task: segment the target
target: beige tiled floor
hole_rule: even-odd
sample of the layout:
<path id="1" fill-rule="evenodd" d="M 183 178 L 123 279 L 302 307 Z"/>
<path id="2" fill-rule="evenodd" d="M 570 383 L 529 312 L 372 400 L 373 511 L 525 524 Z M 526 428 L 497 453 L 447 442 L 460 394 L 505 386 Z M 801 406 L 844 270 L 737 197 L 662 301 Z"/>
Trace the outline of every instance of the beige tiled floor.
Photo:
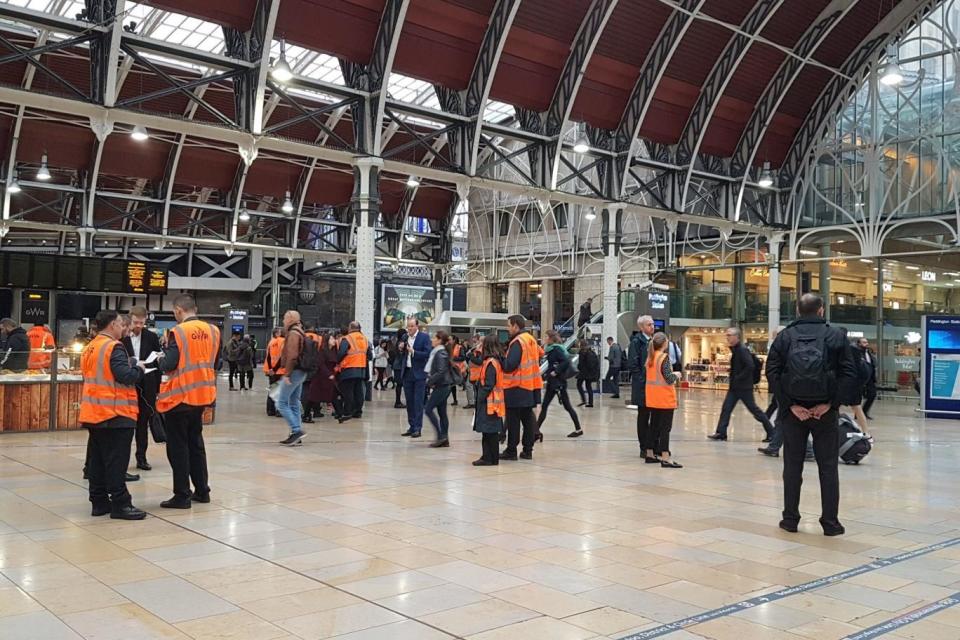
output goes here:
<path id="1" fill-rule="evenodd" d="M 247 394 L 222 392 L 217 425 L 206 432 L 213 501 L 187 512 L 158 509 L 169 493 L 169 471 L 161 445 L 149 448 L 155 469 L 131 487 L 136 504 L 152 512 L 147 521 L 131 523 L 90 517 L 81 473 L 85 433 L 4 434 L 0 439 L 0 638 L 7 640 L 245 639 L 440 640 L 444 638 L 589 640 L 613 638 L 810 580 L 960 535 L 955 470 L 960 462 L 959 423 L 918 419 L 911 403 L 885 402 L 875 409 L 876 448 L 863 466 L 841 468 L 845 538 L 823 538 L 816 521 L 819 500 L 814 467 L 808 467 L 800 534 L 779 531 L 780 462 L 756 454 L 761 430 L 740 408 L 727 443 L 708 442 L 722 396 L 708 391 L 684 393 L 674 432 L 674 454 L 687 468 L 671 471 L 643 464 L 636 452 L 634 413 L 607 400 L 581 413 L 587 435 L 570 441 L 564 413 L 552 411 L 532 462 L 503 463 L 499 468 L 473 468 L 480 444 L 469 428 L 469 412 L 453 408 L 452 448 L 439 451 L 401 437 L 403 414 L 391 408 L 392 391 L 373 402 L 363 421 L 339 426 L 327 418 L 310 427 L 306 446 L 286 449 L 275 443 L 286 434 L 282 421 L 262 417 L 263 389 Z M 669 639 L 837 639 L 960 591 L 960 545 L 674 632 Z M 960 638 L 959 607 L 900 629 L 890 638 Z"/>

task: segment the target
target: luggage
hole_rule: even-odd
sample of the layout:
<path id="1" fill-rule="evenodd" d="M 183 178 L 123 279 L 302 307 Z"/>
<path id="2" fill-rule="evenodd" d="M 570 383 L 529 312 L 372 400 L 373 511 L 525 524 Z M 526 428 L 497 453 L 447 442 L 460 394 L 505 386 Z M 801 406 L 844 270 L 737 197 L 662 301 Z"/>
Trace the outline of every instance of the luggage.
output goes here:
<path id="1" fill-rule="evenodd" d="M 858 464 L 872 449 L 871 439 L 864 435 L 850 416 L 841 413 L 838 422 L 839 457 L 844 464 Z"/>

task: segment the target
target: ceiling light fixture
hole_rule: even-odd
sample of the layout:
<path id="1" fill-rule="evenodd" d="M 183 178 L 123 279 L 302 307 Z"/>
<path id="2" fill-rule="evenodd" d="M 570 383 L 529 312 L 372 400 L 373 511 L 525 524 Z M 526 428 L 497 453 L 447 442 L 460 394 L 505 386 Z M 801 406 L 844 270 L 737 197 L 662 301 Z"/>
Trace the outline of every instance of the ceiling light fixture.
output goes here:
<path id="1" fill-rule="evenodd" d="M 905 269 L 913 271 L 917 271 L 921 268 L 920 267 L 913 265 L 907 265 L 906 264 Z"/>
<path id="2" fill-rule="evenodd" d="M 584 154 L 590 151 L 590 143 L 588 138 L 584 133 L 580 133 L 575 140 L 573 147 L 573 151 L 578 154 Z"/>
<path id="3" fill-rule="evenodd" d="M 590 207 L 584 216 L 586 220 L 591 221 L 592 221 L 596 219 L 596 215 L 595 211 L 593 207 Z"/>
<path id="4" fill-rule="evenodd" d="M 416 241 L 418 237 L 412 234 L 407 234 L 405 237 L 406 241 L 411 243 Z"/>
<path id="5" fill-rule="evenodd" d="M 280 45 L 280 55 L 277 61 L 271 66 L 270 74 L 273 79 L 281 83 L 286 83 L 293 79 L 294 74 L 286 58 L 285 49 L 285 40 L 281 38 Z"/>
<path id="6" fill-rule="evenodd" d="M 887 47 L 886 62 L 880 69 L 880 81 L 883 85 L 894 87 L 898 86 L 904 82 L 904 76 L 901 68 L 899 64 L 899 54 L 897 45 L 894 43 Z"/>
<path id="7" fill-rule="evenodd" d="M 766 161 L 764 161 L 762 171 L 758 183 L 759 186 L 766 189 L 771 188 L 774 184 L 774 178 L 770 163 Z"/>
<path id="8" fill-rule="evenodd" d="M 415 188 L 419 187 L 420 183 L 420 178 L 416 176 L 412 175 L 408 177 L 406 182 L 407 186 L 411 188 Z"/>
<path id="9" fill-rule="evenodd" d="M 289 190 L 285 192 L 285 198 L 281 208 L 284 213 L 291 213 L 294 211 L 294 207 L 291 196 L 291 192 Z"/>
<path id="10" fill-rule="evenodd" d="M 46 153 L 43 153 L 41 160 L 41 165 L 37 172 L 36 177 L 37 180 L 46 181 L 51 179 L 51 174 L 48 167 L 48 157 Z"/>
<path id="11" fill-rule="evenodd" d="M 250 218 L 250 213 L 246 210 L 241 210 L 238 217 L 239 221 L 244 222 L 249 222 Z"/>
<path id="12" fill-rule="evenodd" d="M 13 194 L 19 194 L 22 190 L 18 180 L 18 177 L 15 173 L 12 177 L 7 187 L 8 193 Z"/>
<path id="13" fill-rule="evenodd" d="M 233 256 L 235 249 L 235 247 L 231 244 L 232 245 L 227 245 L 223 248 L 225 253 L 228 258 Z"/>
<path id="14" fill-rule="evenodd" d="M 801 255 L 812 256 L 816 256 L 820 254 L 817 251 L 809 249 L 800 249 L 799 252 Z"/>
<path id="15" fill-rule="evenodd" d="M 130 134 L 131 138 L 136 141 L 141 142 L 145 141 L 149 139 L 149 135 L 147 129 L 143 125 L 135 125 Z"/>
<path id="16" fill-rule="evenodd" d="M 874 262 L 873 260 L 866 258 L 862 258 L 861 257 L 860 262 L 870 264 Z"/>

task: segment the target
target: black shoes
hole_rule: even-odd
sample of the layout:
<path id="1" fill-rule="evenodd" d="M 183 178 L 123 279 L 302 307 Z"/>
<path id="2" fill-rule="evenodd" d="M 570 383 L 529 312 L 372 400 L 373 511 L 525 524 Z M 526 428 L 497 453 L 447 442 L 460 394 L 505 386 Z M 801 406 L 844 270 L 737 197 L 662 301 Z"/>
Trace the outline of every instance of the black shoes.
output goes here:
<path id="1" fill-rule="evenodd" d="M 404 404 L 400 403 L 395 403 L 394 406 L 395 409 L 403 409 L 407 407 Z"/>
<path id="2" fill-rule="evenodd" d="M 765 443 L 769 443 L 772 441 L 772 437 L 768 435 L 760 442 Z"/>
<path id="3" fill-rule="evenodd" d="M 125 476 L 125 481 L 128 482 L 132 482 L 139 481 L 140 479 L 140 475 L 138 474 L 134 474 L 126 473 Z"/>
<path id="4" fill-rule="evenodd" d="M 707 436 L 708 438 L 709 439 L 717 441 L 727 441 L 727 436 L 719 433 L 715 433 Z"/>
<path id="5" fill-rule="evenodd" d="M 99 517 L 111 513 L 112 509 L 109 501 L 102 503 L 93 503 L 92 505 L 91 516 L 95 517 Z"/>
<path id="6" fill-rule="evenodd" d="M 767 456 L 774 457 L 779 457 L 779 450 L 769 447 L 762 447 L 757 449 L 759 450 L 757 451 Z"/>
<path id="7" fill-rule="evenodd" d="M 466 409 L 471 409 L 475 408 L 475 404 L 467 404 L 463 406 Z"/>
<path id="8" fill-rule="evenodd" d="M 405 437 L 409 437 L 413 435 L 415 432 L 409 429 L 408 430 L 402 433 L 401 436 Z"/>
<path id="9" fill-rule="evenodd" d="M 521 451 L 520 455 L 519 453 L 519 458 L 526 460 L 532 460 L 532 452 L 530 451 Z"/>
<path id="10" fill-rule="evenodd" d="M 609 397 L 612 399 L 619 399 L 620 397 L 620 395 L 613 395 Z"/>
<path id="11" fill-rule="evenodd" d="M 822 519 L 820 523 L 823 529 L 824 536 L 831 537 L 843 535 L 845 534 L 845 529 L 840 522 L 825 523 Z"/>
<path id="12" fill-rule="evenodd" d="M 428 445 L 432 448 L 443 448 L 451 446 L 448 439 L 441 439 L 443 440 L 438 440 Z"/>
<path id="13" fill-rule="evenodd" d="M 152 466 L 148 463 L 145 457 L 137 460 L 136 468 L 140 470 L 148 471 L 152 470 Z"/>
<path id="14" fill-rule="evenodd" d="M 302 422 L 306 424 L 314 424 L 314 420 L 311 416 L 307 416 L 302 418 Z"/>
<path id="15" fill-rule="evenodd" d="M 656 464 L 661 462 L 660 458 L 659 458 L 655 456 L 644 456 L 644 460 L 645 464 Z"/>
<path id="16" fill-rule="evenodd" d="M 411 433 L 410 436 L 412 438 L 419 438 L 421 437 L 421 433 L 419 432 L 413 432 L 415 433 Z"/>
<path id="17" fill-rule="evenodd" d="M 594 404 L 593 403 L 589 403 L 584 406 L 587 408 L 593 408 L 594 406 Z"/>
<path id="18" fill-rule="evenodd" d="M 174 496 L 171 499 L 161 502 L 160 506 L 163 508 L 174 509 L 192 509 L 192 503 L 190 498 L 185 498 Z"/>
<path id="19" fill-rule="evenodd" d="M 498 462 L 491 462 L 485 459 L 481 458 L 472 462 L 472 466 L 498 466 Z"/>
<path id="20" fill-rule="evenodd" d="M 587 403 L 585 401 L 581 401 L 577 406 L 579 407 L 583 407 L 586 406 Z"/>
<path id="21" fill-rule="evenodd" d="M 458 406 L 458 402 L 457 400 L 453 400 L 451 404 L 451 406 Z"/>
<path id="22" fill-rule="evenodd" d="M 779 522 L 779 528 L 785 531 L 792 533 L 796 533 L 798 530 L 798 522 L 793 521 L 784 519 Z"/>
<path id="23" fill-rule="evenodd" d="M 542 443 L 544 441 L 544 437 L 542 433 L 543 432 L 537 431 L 539 432 L 535 435 L 534 440 L 535 442 L 538 441 Z"/>
<path id="24" fill-rule="evenodd" d="M 500 452 L 499 458 L 502 462 L 504 460 L 511 461 L 517 461 L 518 457 L 516 452 L 510 453 L 506 451 Z"/>
<path id="25" fill-rule="evenodd" d="M 568 438 L 575 438 L 580 437 L 583 435 L 583 431 L 579 429 L 577 429 L 567 435 Z"/>
<path id="26" fill-rule="evenodd" d="M 195 493 L 191 495 L 191 501 L 199 503 L 207 504 L 211 502 L 209 492 L 201 494 Z"/>
<path id="27" fill-rule="evenodd" d="M 292 433 L 284 440 L 279 443 L 285 446 L 296 446 L 302 444 L 302 439 L 307 435 L 302 432 L 296 434 Z"/>
<path id="28" fill-rule="evenodd" d="M 131 505 L 126 505 L 126 506 L 114 509 L 110 513 L 110 519 L 133 520 L 144 520 L 147 514 L 143 511 Z"/>
<path id="29" fill-rule="evenodd" d="M 662 468 L 672 468 L 676 469 L 683 468 L 682 465 L 672 460 L 660 460 L 660 464 Z"/>

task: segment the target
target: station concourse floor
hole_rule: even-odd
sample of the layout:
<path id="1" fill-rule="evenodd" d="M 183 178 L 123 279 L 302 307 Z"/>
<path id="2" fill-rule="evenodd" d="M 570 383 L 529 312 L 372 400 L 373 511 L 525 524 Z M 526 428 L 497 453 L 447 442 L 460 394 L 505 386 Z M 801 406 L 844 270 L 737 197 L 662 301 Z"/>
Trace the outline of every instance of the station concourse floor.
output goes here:
<path id="1" fill-rule="evenodd" d="M 92 518 L 81 473 L 86 436 L 83 431 L 0 436 L 0 637 L 4 640 L 286 639 L 481 640 L 618 638 L 909 551 L 960 537 L 957 478 L 960 456 L 960 422 L 918 419 L 915 402 L 878 401 L 870 427 L 877 441 L 872 454 L 858 467 L 841 467 L 841 517 L 848 534 L 835 539 L 821 536 L 816 468 L 808 462 L 800 533 L 791 535 L 776 528 L 781 508 L 781 461 L 757 454 L 763 430 L 738 406 L 727 443 L 709 442 L 723 393 L 685 390 L 673 429 L 675 458 L 686 466 L 676 471 L 642 463 L 635 438 L 635 412 L 606 397 L 593 409 L 580 409 L 586 436 L 569 440 L 570 422 L 560 407 L 553 405 L 532 461 L 504 462 L 497 468 L 475 468 L 469 463 L 480 455 L 479 436 L 470 430 L 470 411 L 452 407 L 451 448 L 431 450 L 428 423 L 420 440 L 401 439 L 404 411 L 392 409 L 393 391 L 377 392 L 363 419 L 338 426 L 329 416 L 309 426 L 304 447 L 278 446 L 287 432 L 282 420 L 264 417 L 265 390 L 259 376 L 254 392 L 228 392 L 222 380 L 216 426 L 205 429 L 213 500 L 185 512 L 158 508 L 172 492 L 163 446 L 151 443 L 148 454 L 154 469 L 129 486 L 136 505 L 151 512 L 141 523 Z M 842 638 L 960 592 L 960 546 L 952 546 L 658 636 L 678 639 L 757 640 Z M 960 639 L 960 606 L 895 629 L 884 638 Z"/>

